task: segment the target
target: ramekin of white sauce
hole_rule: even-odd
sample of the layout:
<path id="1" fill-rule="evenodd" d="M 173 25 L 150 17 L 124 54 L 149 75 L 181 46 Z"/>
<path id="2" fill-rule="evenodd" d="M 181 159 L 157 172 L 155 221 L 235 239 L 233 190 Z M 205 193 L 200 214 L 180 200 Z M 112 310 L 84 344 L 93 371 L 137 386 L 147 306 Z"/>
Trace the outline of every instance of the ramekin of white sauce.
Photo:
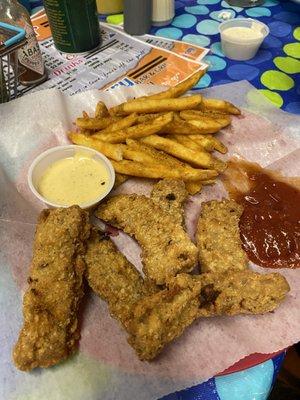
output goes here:
<path id="1" fill-rule="evenodd" d="M 52 148 L 42 153 L 34 160 L 29 169 L 28 174 L 28 183 L 32 193 L 49 207 L 53 208 L 62 207 L 68 207 L 75 204 L 85 209 L 92 207 L 101 201 L 112 190 L 115 179 L 115 172 L 111 163 L 104 155 L 93 149 L 82 146 L 72 145 L 65 145 Z"/>
<path id="2" fill-rule="evenodd" d="M 219 25 L 219 30 L 221 38 L 222 49 L 224 53 L 228 58 L 241 61 L 244 60 L 248 60 L 254 57 L 263 41 L 269 33 L 269 29 L 268 26 L 261 22 L 253 19 L 243 18 L 236 18 L 224 22 Z"/>

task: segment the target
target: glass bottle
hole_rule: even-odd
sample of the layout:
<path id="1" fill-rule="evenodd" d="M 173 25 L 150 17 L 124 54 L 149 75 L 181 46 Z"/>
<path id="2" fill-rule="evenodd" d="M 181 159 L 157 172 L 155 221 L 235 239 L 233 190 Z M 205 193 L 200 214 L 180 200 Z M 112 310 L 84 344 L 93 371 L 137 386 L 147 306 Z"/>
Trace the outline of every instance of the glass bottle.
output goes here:
<path id="1" fill-rule="evenodd" d="M 19 82 L 26 86 L 42 83 L 47 79 L 47 73 L 45 69 L 43 59 L 35 33 L 31 21 L 30 16 L 26 8 L 19 4 L 17 0 L 0 0 L 0 21 L 9 23 L 9 24 L 21 27 L 25 30 L 26 34 L 27 44 L 18 51 L 18 57 L 20 72 Z"/>

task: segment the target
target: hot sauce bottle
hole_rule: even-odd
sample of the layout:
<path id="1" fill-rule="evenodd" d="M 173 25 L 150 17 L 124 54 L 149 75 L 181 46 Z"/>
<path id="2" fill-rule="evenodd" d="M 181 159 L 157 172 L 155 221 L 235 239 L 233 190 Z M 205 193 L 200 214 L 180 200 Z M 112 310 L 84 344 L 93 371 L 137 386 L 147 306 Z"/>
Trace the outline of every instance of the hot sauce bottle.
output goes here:
<path id="1" fill-rule="evenodd" d="M 0 5 L 0 20 L 23 28 L 26 33 L 27 44 L 18 51 L 18 58 L 20 70 L 19 82 L 23 85 L 28 86 L 38 84 L 44 82 L 47 78 L 47 73 L 45 69 L 43 59 L 31 21 L 30 16 L 26 8 L 19 4 L 17 0 L 1 0 Z"/>

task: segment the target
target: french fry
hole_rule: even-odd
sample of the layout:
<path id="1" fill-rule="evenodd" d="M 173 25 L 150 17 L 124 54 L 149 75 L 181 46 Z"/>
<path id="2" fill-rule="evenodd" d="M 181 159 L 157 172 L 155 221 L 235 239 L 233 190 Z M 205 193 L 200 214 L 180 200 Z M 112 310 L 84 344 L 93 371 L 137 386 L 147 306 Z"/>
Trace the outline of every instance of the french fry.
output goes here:
<path id="1" fill-rule="evenodd" d="M 239 109 L 231 103 L 230 102 L 219 99 L 211 99 L 203 98 L 203 100 L 199 107 L 201 111 L 202 110 L 211 110 L 227 114 L 240 115 L 241 113 L 240 109 Z"/>
<path id="2" fill-rule="evenodd" d="M 195 151 L 199 154 L 207 154 L 204 148 L 201 146 L 196 142 L 186 136 L 182 135 L 173 135 L 175 136 L 170 136 L 169 139 L 174 140 L 179 143 L 188 148 Z M 226 163 L 213 157 L 211 157 L 212 164 L 213 168 L 217 170 L 219 172 L 223 172 L 226 168 Z"/>
<path id="3" fill-rule="evenodd" d="M 95 111 L 95 118 L 101 118 L 109 116 L 108 110 L 104 102 L 100 101 L 99 101 L 96 106 Z"/>
<path id="4" fill-rule="evenodd" d="M 205 149 L 205 150 L 210 152 L 215 150 L 214 146 L 214 142 L 209 138 L 213 137 L 210 135 L 189 135 L 187 136 L 195 142 L 196 142 Z"/>
<path id="5" fill-rule="evenodd" d="M 188 135 L 172 135 L 168 137 L 169 139 L 174 140 L 183 145 L 185 145 L 184 146 L 196 151 L 206 151 L 206 149 L 198 143 L 190 138 Z"/>
<path id="6" fill-rule="evenodd" d="M 102 119 L 94 118 L 77 118 L 76 121 L 76 126 L 82 129 L 96 130 L 100 130 L 105 128 L 112 124 L 112 123 L 117 121 L 121 118 L 117 117 L 113 117 L 109 116 L 111 117 L 100 118 Z"/>
<path id="7" fill-rule="evenodd" d="M 180 118 L 179 114 L 178 116 L 175 112 L 173 121 L 171 122 L 165 127 L 161 133 L 164 134 L 168 134 L 175 135 L 173 134 L 184 135 L 193 135 L 204 134 L 208 133 L 206 129 L 201 129 Z"/>
<path id="8" fill-rule="evenodd" d="M 171 88 L 163 92 L 157 93 L 159 94 L 154 94 L 146 97 L 147 99 L 151 99 L 155 100 L 164 99 L 177 98 L 179 97 L 194 87 L 202 76 L 206 73 L 206 69 L 205 69 L 198 71 L 182 82 Z"/>
<path id="9" fill-rule="evenodd" d="M 185 185 L 186 189 L 190 195 L 194 195 L 200 192 L 202 188 L 202 181 L 198 181 L 192 182 L 194 181 L 187 181 L 189 182 L 185 182 Z"/>
<path id="10" fill-rule="evenodd" d="M 151 155 L 144 151 L 140 149 L 135 149 L 127 145 L 128 146 L 124 146 L 122 153 L 123 154 L 123 158 L 129 160 L 141 163 L 142 164 L 159 164 L 152 155 Z"/>
<path id="11" fill-rule="evenodd" d="M 117 145 L 103 142 L 99 140 L 95 139 L 91 136 L 87 136 L 83 134 L 75 132 L 69 132 L 68 136 L 71 141 L 75 144 L 84 146 L 92 148 L 102 153 L 109 158 L 114 160 L 119 161 L 123 159 L 122 152 L 122 145 Z"/>
<path id="12" fill-rule="evenodd" d="M 135 124 L 138 120 L 138 115 L 135 113 L 133 113 L 111 124 L 111 125 L 104 129 L 96 132 L 98 138 L 101 139 L 101 135 L 104 133 L 113 132 L 119 131 L 130 127 Z"/>
<path id="13" fill-rule="evenodd" d="M 205 152 L 197 152 L 186 147 L 172 140 L 155 135 L 151 135 L 140 140 L 144 143 L 147 144 L 174 156 L 189 163 L 202 167 L 209 168 L 213 169 L 214 161 L 210 154 Z"/>
<path id="14" fill-rule="evenodd" d="M 198 110 L 185 110 L 180 112 L 180 117 L 188 121 L 191 120 L 198 120 L 205 121 L 209 122 L 214 121 L 220 124 L 221 128 L 223 128 L 231 124 L 231 117 L 225 114 L 213 114 L 209 115 L 209 113 L 205 113 Z"/>
<path id="15" fill-rule="evenodd" d="M 216 150 L 217 151 L 223 154 L 226 154 L 228 150 L 226 146 L 218 139 L 214 136 L 210 135 L 190 135 L 189 137 L 203 147 L 208 151 Z"/>
<path id="16" fill-rule="evenodd" d="M 202 185 L 212 185 L 216 183 L 216 179 L 211 179 L 207 180 L 202 180 Z"/>
<path id="17" fill-rule="evenodd" d="M 153 147 L 140 142 L 140 141 L 129 139 L 126 142 L 127 146 L 132 149 L 143 153 L 152 158 L 152 162 L 158 164 L 163 164 L 172 168 L 187 169 L 193 168 L 189 165 L 168 154 Z"/>
<path id="18" fill-rule="evenodd" d="M 93 135 L 93 137 L 109 143 L 120 143 L 124 142 L 129 138 L 140 138 L 151 135 L 158 132 L 173 119 L 173 113 L 168 113 L 157 118 L 151 122 L 146 124 L 141 124 L 129 127 L 129 128 L 115 132 L 110 132 L 97 134 Z"/>
<path id="19" fill-rule="evenodd" d="M 187 170 L 182 170 L 176 169 L 163 165 L 156 164 L 148 165 L 142 164 L 134 161 L 130 161 L 126 160 L 118 161 L 111 160 L 113 166 L 117 173 L 139 177 L 149 178 L 154 179 L 160 179 L 164 178 L 173 179 L 181 179 L 185 181 L 193 181 L 206 180 L 215 177 L 217 174 L 217 172 L 213 170 L 193 169 Z"/>
<path id="20" fill-rule="evenodd" d="M 189 109 L 193 109 L 200 105 L 202 101 L 202 96 L 198 94 L 193 96 L 177 98 L 152 100 L 147 98 L 142 100 L 138 99 L 133 102 L 128 102 L 112 108 L 109 111 L 111 115 L 127 115 L 135 112 L 138 113 L 151 113 L 156 112 L 179 111 Z"/>
<path id="21" fill-rule="evenodd" d="M 138 117 L 138 121 L 136 121 L 140 124 L 141 123 L 150 123 L 148 122 L 152 121 L 158 117 L 165 114 L 166 113 L 150 113 L 152 114 L 147 114 L 139 115 Z"/>
<path id="22" fill-rule="evenodd" d="M 89 118 L 89 114 L 85 111 L 84 112 L 83 110 L 82 115 L 84 119 L 88 119 Z"/>
<path id="23" fill-rule="evenodd" d="M 202 120 L 189 120 L 188 123 L 196 127 L 201 130 L 202 130 L 203 135 L 204 133 L 208 134 L 215 133 L 221 130 L 221 125 L 215 121 L 213 120 L 208 121 Z"/>

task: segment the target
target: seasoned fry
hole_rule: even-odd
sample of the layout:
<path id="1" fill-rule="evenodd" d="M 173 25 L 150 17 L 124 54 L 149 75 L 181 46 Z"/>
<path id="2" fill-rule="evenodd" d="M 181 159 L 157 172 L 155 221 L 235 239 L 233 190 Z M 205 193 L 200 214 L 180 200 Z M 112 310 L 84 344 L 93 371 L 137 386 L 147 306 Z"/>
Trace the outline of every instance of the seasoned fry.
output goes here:
<path id="1" fill-rule="evenodd" d="M 112 123 L 117 121 L 121 118 L 117 117 L 112 117 L 108 116 L 110 117 L 100 118 L 102 119 L 94 118 L 77 118 L 76 121 L 76 126 L 82 129 L 96 130 L 100 130 L 105 128 L 112 124 Z"/>
<path id="2" fill-rule="evenodd" d="M 146 97 L 147 99 L 151 99 L 155 100 L 164 99 L 178 98 L 179 97 L 194 87 L 201 78 L 206 72 L 206 68 L 195 73 L 188 78 L 182 82 L 171 88 L 163 92 L 151 95 Z"/>
<path id="3" fill-rule="evenodd" d="M 167 113 L 157 118 L 151 122 L 143 124 L 136 125 L 119 131 L 113 132 L 101 133 L 92 136 L 94 137 L 108 143 L 121 143 L 126 141 L 126 139 L 133 138 L 140 138 L 151 135 L 157 133 L 173 119 L 173 113 Z"/>
<path id="4" fill-rule="evenodd" d="M 140 124 L 145 123 L 150 123 L 148 122 L 152 121 L 158 117 L 163 115 L 167 113 L 150 113 L 152 114 L 147 114 L 139 115 L 138 117 L 138 121 L 136 121 Z"/>
<path id="5" fill-rule="evenodd" d="M 205 180 L 216 177 L 218 174 L 215 170 L 189 169 L 176 169 L 163 165 L 154 164 L 152 165 L 147 165 L 140 163 L 126 160 L 118 161 L 111 160 L 112 164 L 117 172 L 121 174 L 154 179 L 160 179 L 164 178 L 175 179 L 181 179 L 185 181 L 194 181 Z"/>
<path id="6" fill-rule="evenodd" d="M 206 153 L 206 150 L 201 146 L 197 143 L 188 137 L 183 135 L 176 135 L 168 137 L 172 140 L 176 140 L 175 141 L 192 150 L 198 152 L 196 153 L 200 154 Z M 226 168 L 226 164 L 222 161 L 212 157 L 213 167 L 219 172 L 223 172 Z"/>
<path id="7" fill-rule="evenodd" d="M 180 112 L 180 117 L 186 120 L 199 120 L 209 122 L 214 121 L 216 122 L 223 128 L 231 124 L 231 117 L 225 114 L 213 114 L 209 115 L 208 113 L 204 113 L 198 110 L 186 110 Z"/>
<path id="8" fill-rule="evenodd" d="M 208 151 L 212 151 L 215 150 L 223 154 L 226 154 L 228 150 L 226 146 L 219 140 L 214 136 L 210 135 L 190 135 L 189 137 L 203 147 Z"/>
<path id="9" fill-rule="evenodd" d="M 213 168 L 214 164 L 214 161 L 210 154 L 205 152 L 197 152 L 193 150 L 187 148 L 179 143 L 175 142 L 172 140 L 155 135 L 152 135 L 140 140 L 144 143 L 152 146 L 157 149 L 165 151 L 165 152 L 197 166 L 208 168 Z"/>
<path id="10" fill-rule="evenodd" d="M 100 101 L 99 101 L 96 106 L 95 113 L 95 118 L 101 118 L 109 116 L 108 110 L 104 102 Z"/>
<path id="11" fill-rule="evenodd" d="M 104 133 L 115 132 L 128 128 L 135 124 L 138 120 L 138 117 L 136 113 L 133 113 L 113 123 L 106 128 L 102 130 L 97 132 L 94 136 L 100 139 L 101 140 L 102 136 Z"/>
<path id="12" fill-rule="evenodd" d="M 170 111 L 179 111 L 189 109 L 193 109 L 200 105 L 202 101 L 202 96 L 198 94 L 192 96 L 173 99 L 167 99 L 155 100 L 147 99 L 141 100 L 137 99 L 136 101 L 124 103 L 118 106 L 111 108 L 109 111 L 111 115 L 127 115 L 135 112 L 138 113 L 148 113 Z"/>
<path id="13" fill-rule="evenodd" d="M 188 135 L 172 135 L 168 137 L 169 139 L 174 140 L 188 148 L 197 151 L 202 151 L 200 152 L 206 151 L 206 149 L 195 141 L 191 139 Z"/>
<path id="14" fill-rule="evenodd" d="M 29 285 L 23 299 L 23 307 L 24 323 L 13 351 L 14 364 L 22 371 L 29 371 L 37 367 L 47 368 L 56 364 L 70 356 L 77 348 L 77 344 L 80 337 L 78 322 L 79 306 L 84 293 L 83 276 L 85 268 L 84 258 L 85 250 L 85 245 L 90 233 L 90 226 L 88 220 L 88 213 L 82 210 L 77 206 L 66 208 L 60 208 L 52 210 L 43 210 L 40 215 L 36 230 L 32 260 L 28 280 Z"/>
<path id="15" fill-rule="evenodd" d="M 203 98 L 203 100 L 199 108 L 204 111 L 209 110 L 216 111 L 220 113 L 231 114 L 236 115 L 240 115 L 241 113 L 240 109 L 239 109 L 231 103 L 230 102 L 218 99 L 211 99 Z"/>
<path id="16" fill-rule="evenodd" d="M 71 141 L 75 144 L 90 147 L 102 153 L 109 158 L 114 160 L 119 161 L 123 159 L 122 152 L 122 145 L 106 143 L 99 140 L 95 139 L 91 136 L 87 136 L 81 133 L 73 132 L 69 132 L 68 136 Z"/>
<path id="17" fill-rule="evenodd" d="M 174 168 L 185 171 L 187 170 L 189 171 L 194 169 L 190 165 L 183 162 L 174 157 L 170 156 L 170 155 L 158 150 L 153 147 L 143 144 L 134 140 L 127 140 L 127 144 L 132 150 L 136 150 L 145 154 L 153 158 L 153 163 L 157 163 L 161 165 L 166 165 L 173 169 Z M 203 181 L 185 181 L 186 189 L 191 196 L 201 191 Z M 214 182 L 214 180 L 211 180 L 207 182 Z"/>
<path id="18" fill-rule="evenodd" d="M 202 272 L 223 272 L 227 270 L 243 270 L 247 268 L 248 264 L 248 259 L 246 254 L 242 248 L 239 229 L 239 220 L 244 208 L 234 201 L 230 200 L 217 201 L 213 200 L 202 205 L 201 214 L 197 226 L 196 239 L 199 252 L 199 259 L 200 267 Z"/>
<path id="19" fill-rule="evenodd" d="M 217 122 L 211 119 L 210 121 L 208 120 L 189 120 L 188 123 L 203 131 L 201 133 L 205 134 L 205 133 L 209 134 L 219 132 L 221 128 L 221 125 Z"/>
<path id="20" fill-rule="evenodd" d="M 185 121 L 181 119 L 177 119 L 173 118 L 175 119 L 162 129 L 162 134 L 174 134 L 185 135 L 189 135 L 193 134 L 193 135 L 210 133 L 210 130 L 194 126 L 187 121 Z"/>
<path id="21" fill-rule="evenodd" d="M 158 285 L 165 284 L 167 280 L 181 272 L 190 272 L 195 266 L 197 258 L 197 249 L 190 239 L 181 225 L 172 220 L 172 216 L 157 205 L 149 197 L 133 194 L 131 195 L 119 195 L 112 197 L 106 202 L 101 204 L 98 208 L 96 212 L 97 217 L 114 226 L 122 229 L 137 240 L 142 249 L 142 253 L 143 269 L 147 277 L 152 280 Z"/>

